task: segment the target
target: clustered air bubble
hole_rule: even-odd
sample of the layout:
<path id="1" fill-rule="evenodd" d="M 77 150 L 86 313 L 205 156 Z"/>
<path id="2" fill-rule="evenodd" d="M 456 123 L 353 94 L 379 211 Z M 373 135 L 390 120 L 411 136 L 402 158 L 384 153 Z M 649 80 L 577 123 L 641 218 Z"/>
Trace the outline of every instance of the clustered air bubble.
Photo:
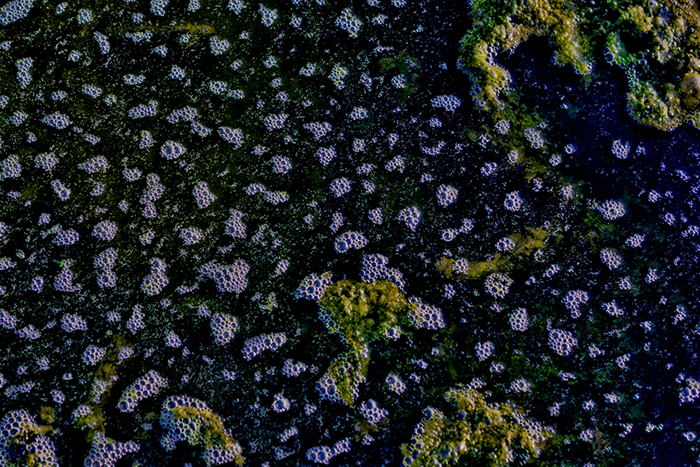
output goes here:
<path id="1" fill-rule="evenodd" d="M 266 350 L 276 351 L 284 344 L 287 342 L 287 337 L 285 333 L 274 333 L 272 334 L 264 334 L 245 341 L 242 351 L 244 360 L 250 360 L 256 357 Z"/>
<path id="2" fill-rule="evenodd" d="M 580 290 L 569 290 L 564 296 L 562 300 L 565 306 L 570 312 L 573 319 L 577 318 L 581 316 L 581 306 L 589 301 L 590 297 L 587 291 Z"/>
<path id="3" fill-rule="evenodd" d="M 238 320 L 233 316 L 221 313 L 217 313 L 212 316 L 210 324 L 212 334 L 214 338 L 214 342 L 218 345 L 222 346 L 228 344 L 235 336 L 239 329 Z"/>
<path id="4" fill-rule="evenodd" d="M 124 390 L 117 404 L 117 406 L 121 412 L 134 412 L 140 402 L 145 399 L 156 395 L 164 388 L 168 386 L 168 380 L 160 375 L 157 371 L 151 370 L 145 375 L 139 378 Z"/>
<path id="5" fill-rule="evenodd" d="M 598 209 L 603 216 L 605 220 L 616 220 L 624 216 L 626 212 L 624 205 L 620 202 L 615 200 L 608 200 L 600 205 Z"/>
<path id="6" fill-rule="evenodd" d="M 215 281 L 217 291 L 222 292 L 234 292 L 238 294 L 242 293 L 248 285 L 247 275 L 250 270 L 250 266 L 242 259 L 238 259 L 229 265 L 221 265 L 215 262 L 211 262 L 204 265 L 200 270 L 201 274 Z"/>
<path id="7" fill-rule="evenodd" d="M 24 410 L 15 410 L 7 413 L 0 421 L 0 460 L 5 466 L 16 460 L 30 459 L 38 465 L 42 465 L 52 467 L 60 465 L 56 452 L 56 447 L 53 441 L 48 437 L 30 414 Z"/>
<path id="8" fill-rule="evenodd" d="M 346 232 L 337 237 L 335 243 L 335 251 L 338 253 L 344 253 L 351 249 L 361 249 L 368 245 L 368 240 L 362 233 L 350 231 L 351 232 Z"/>
<path id="9" fill-rule="evenodd" d="M 549 331 L 548 345 L 553 351 L 562 356 L 570 356 L 578 344 L 578 341 L 570 331 L 558 329 L 553 329 Z"/>

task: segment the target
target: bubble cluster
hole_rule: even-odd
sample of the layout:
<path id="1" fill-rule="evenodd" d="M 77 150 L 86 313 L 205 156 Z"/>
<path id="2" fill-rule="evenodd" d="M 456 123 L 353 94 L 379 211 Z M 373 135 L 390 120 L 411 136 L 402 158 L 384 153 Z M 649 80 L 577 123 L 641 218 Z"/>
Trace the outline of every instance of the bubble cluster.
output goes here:
<path id="1" fill-rule="evenodd" d="M 177 142 L 172 141 L 168 141 L 161 146 L 160 153 L 162 157 L 168 160 L 174 160 L 185 154 L 186 150 L 184 146 Z"/>
<path id="2" fill-rule="evenodd" d="M 82 355 L 82 360 L 85 364 L 89 366 L 93 366 L 100 362 L 107 352 L 105 348 L 95 346 L 91 344 L 85 350 Z"/>
<path id="3" fill-rule="evenodd" d="M 406 390 L 406 386 L 404 381 L 396 374 L 391 373 L 385 378 L 385 383 L 387 387 L 390 391 L 400 395 Z"/>
<path id="4" fill-rule="evenodd" d="M 489 341 L 481 342 L 476 344 L 475 349 L 476 356 L 479 361 L 483 361 L 491 357 L 495 348 L 493 342 Z"/>
<path id="5" fill-rule="evenodd" d="M 527 310 L 521 307 L 514 310 L 511 314 L 509 318 L 509 322 L 510 326 L 513 331 L 523 332 L 528 330 L 529 326 L 529 320 Z"/>
<path id="6" fill-rule="evenodd" d="M 376 401 L 372 399 L 367 400 L 369 401 L 363 402 L 360 406 L 359 411 L 366 420 L 372 425 L 376 425 L 387 416 L 390 414 L 386 409 L 382 409 Z"/>
<path id="7" fill-rule="evenodd" d="M 321 147 L 316 153 L 316 156 L 319 160 L 323 166 L 328 166 L 336 156 L 336 152 L 334 148 L 330 147 L 330 148 Z"/>
<path id="8" fill-rule="evenodd" d="M 679 403 L 681 404 L 693 402 L 700 397 L 700 382 L 692 378 L 688 377 L 685 381 L 686 385 L 679 393 Z"/>
<path id="9" fill-rule="evenodd" d="M 208 207 L 216 200 L 216 196 L 211 192 L 207 183 L 205 182 L 200 182 L 195 185 L 193 190 L 193 194 L 195 198 L 196 203 L 199 209 L 203 209 Z"/>
<path id="10" fill-rule="evenodd" d="M 80 237 L 79 233 L 72 229 L 68 230 L 62 230 L 58 232 L 52 241 L 55 245 L 62 246 L 69 246 L 75 244 L 79 241 Z"/>
<path id="11" fill-rule="evenodd" d="M 523 205 L 523 201 L 518 191 L 513 191 L 515 192 L 508 193 L 506 196 L 503 204 L 506 209 L 510 211 L 519 211 Z"/>
<path id="12" fill-rule="evenodd" d="M 345 232 L 337 237 L 335 243 L 335 251 L 338 253 L 344 253 L 351 249 L 361 249 L 368 245 L 368 240 L 363 234 L 359 232 L 349 231 L 350 232 Z"/>
<path id="13" fill-rule="evenodd" d="M 617 252 L 611 249 L 605 249 L 601 250 L 600 256 L 601 260 L 610 270 L 614 270 L 619 268 L 622 264 L 622 256 Z"/>
<path id="14" fill-rule="evenodd" d="M 417 328 L 422 328 L 432 330 L 442 329 L 445 327 L 445 323 L 442 311 L 438 307 L 424 303 L 420 297 L 411 297 L 408 302 L 412 304 L 408 317 L 412 324 Z"/>
<path id="15" fill-rule="evenodd" d="M 588 302 L 590 298 L 589 294 L 585 291 L 581 290 L 571 290 L 567 292 L 562 300 L 567 310 L 569 310 L 573 319 L 577 318 L 581 316 L 581 311 L 580 306 Z"/>
<path id="16" fill-rule="evenodd" d="M 406 225 L 410 230 L 415 232 L 420 221 L 421 217 L 421 213 L 417 207 L 413 206 L 402 209 L 397 217 L 399 221 L 405 222 Z"/>
<path id="17" fill-rule="evenodd" d="M 550 348 L 560 355 L 566 357 L 570 356 L 574 349 L 578 345 L 578 341 L 571 332 L 559 329 L 551 329 L 549 333 L 548 344 Z"/>
<path id="18" fill-rule="evenodd" d="M 3 309 L 0 309 L 0 327 L 7 329 L 14 329 L 17 324 L 17 318 L 13 315 Z"/>
<path id="19" fill-rule="evenodd" d="M 19 461 L 25 465 L 35 464 L 50 467 L 58 467 L 59 463 L 54 442 L 44 434 L 45 430 L 41 428 L 26 410 L 15 410 L 7 413 L 0 421 L 0 463 L 5 466 Z"/>
<path id="20" fill-rule="evenodd" d="M 314 301 L 318 301 L 331 283 L 331 279 L 332 275 L 329 273 L 323 273 L 322 275 L 312 274 L 303 279 L 295 293 L 295 298 L 302 298 Z"/>
<path id="21" fill-rule="evenodd" d="M 431 101 L 433 107 L 441 108 L 449 112 L 453 112 L 461 106 L 462 101 L 458 96 L 454 95 L 441 95 L 433 98 Z"/>
<path id="22" fill-rule="evenodd" d="M 168 386 L 168 380 L 160 375 L 157 371 L 151 370 L 145 375 L 139 378 L 124 390 L 117 404 L 120 411 L 129 413 L 134 411 L 142 400 L 149 398 L 157 394 L 164 388 Z"/>
<path id="23" fill-rule="evenodd" d="M 238 320 L 233 316 L 221 313 L 215 313 L 212 317 L 210 324 L 211 331 L 214 338 L 214 342 L 218 345 L 222 346 L 228 344 L 235 336 L 239 329 Z"/>
<path id="24" fill-rule="evenodd" d="M 207 263 L 200 269 L 200 273 L 207 278 L 214 280 L 218 292 L 232 292 L 238 294 L 242 293 L 248 285 L 248 281 L 247 276 L 250 270 L 250 266 L 243 259 L 239 259 L 228 265 L 223 265 L 213 262 Z"/>
<path id="25" fill-rule="evenodd" d="M 436 194 L 439 206 L 446 207 L 456 202 L 458 195 L 458 190 L 454 187 L 450 185 L 440 185 Z"/>
<path id="26" fill-rule="evenodd" d="M 54 288 L 58 291 L 68 293 L 76 292 L 81 290 L 82 286 L 78 284 L 73 284 L 74 275 L 70 268 L 72 265 L 72 261 L 69 260 L 64 262 L 58 275 L 55 276 L 54 281 Z"/>
<path id="27" fill-rule="evenodd" d="M 281 371 L 283 375 L 289 378 L 295 377 L 299 377 L 303 373 L 304 373 L 308 370 L 308 366 L 302 362 L 298 362 L 294 363 L 292 359 L 287 359 L 284 363 L 283 367 Z"/>
<path id="28" fill-rule="evenodd" d="M 488 294 L 497 299 L 503 299 L 509 293 L 511 285 L 513 284 L 513 280 L 508 275 L 501 273 L 492 273 L 485 279 L 484 286 L 485 290 Z M 467 273 L 467 266 L 462 266 L 455 270 L 456 273 Z M 464 272 L 460 271 L 464 270 Z"/>
<path id="29" fill-rule="evenodd" d="M 612 200 L 607 200 L 598 207 L 599 212 L 602 214 L 605 220 L 616 220 L 624 216 L 626 212 L 624 204 L 618 201 Z"/>
<path id="30" fill-rule="evenodd" d="M 405 288 L 405 283 L 403 275 L 399 269 L 388 267 L 389 262 L 389 258 L 380 254 L 368 254 L 362 256 L 362 270 L 359 277 L 364 281 L 370 283 L 383 279 L 392 281 L 402 292 Z"/>
<path id="31" fill-rule="evenodd" d="M 524 131 L 523 135 L 533 149 L 541 149 L 544 147 L 545 143 L 542 133 L 538 130 L 531 127 L 527 127 Z"/>
<path id="32" fill-rule="evenodd" d="M 188 246 L 196 244 L 200 242 L 204 236 L 203 232 L 199 228 L 193 227 L 189 227 L 180 230 L 180 234 L 179 235 L 182 240 L 184 244 Z"/>
<path id="33" fill-rule="evenodd" d="M 276 351 L 284 344 L 287 342 L 287 337 L 285 333 L 275 333 L 271 334 L 266 334 L 254 337 L 245 341 L 242 351 L 244 360 L 250 360 L 256 357 L 266 350 Z"/>
<path id="34" fill-rule="evenodd" d="M 154 296 L 160 294 L 165 287 L 169 284 L 169 280 L 165 273 L 167 268 L 166 262 L 159 258 L 152 258 L 150 262 L 151 272 L 146 276 L 145 276 L 141 284 L 141 291 L 148 296 Z"/>
<path id="35" fill-rule="evenodd" d="M 614 140 L 612 144 L 611 151 L 612 155 L 619 159 L 627 159 L 631 151 L 629 142 L 624 143 L 620 140 Z"/>
<path id="36" fill-rule="evenodd" d="M 280 413 L 287 412 L 291 408 L 291 404 L 288 398 L 287 398 L 281 393 L 279 393 L 274 396 L 274 399 L 272 404 L 272 408 L 276 413 Z"/>
<path id="37" fill-rule="evenodd" d="M 109 242 L 113 240 L 116 235 L 117 231 L 117 226 L 115 222 L 109 221 L 103 221 L 94 226 L 92 236 L 100 240 Z"/>
<path id="38" fill-rule="evenodd" d="M 225 428 L 219 416 L 212 412 L 206 404 L 200 400 L 187 396 L 170 396 L 163 402 L 160 414 L 159 421 L 165 432 L 160 439 L 161 446 L 167 451 L 173 451 L 178 443 L 185 442 L 191 446 L 203 448 L 202 458 L 207 466 L 220 465 L 232 462 L 242 463 L 242 448 L 232 437 L 229 430 Z"/>
<path id="39" fill-rule="evenodd" d="M 226 141 L 234 146 L 234 148 L 239 148 L 243 143 L 243 133 L 241 129 L 235 129 L 228 127 L 220 127 L 218 131 L 220 137 Z"/>
<path id="40" fill-rule="evenodd" d="M 68 313 L 63 315 L 61 319 L 61 329 L 67 333 L 71 333 L 77 331 L 87 331 L 87 322 L 80 316 L 76 314 Z"/>
<path id="41" fill-rule="evenodd" d="M 340 15 L 336 20 L 335 24 L 343 30 L 347 31 L 351 38 L 359 38 L 359 33 L 363 23 L 357 16 L 355 16 L 350 8 L 345 8 Z"/>
<path id="42" fill-rule="evenodd" d="M 352 187 L 351 185 L 351 181 L 345 177 L 341 177 L 332 181 L 330 185 L 330 189 L 334 196 L 334 197 L 339 198 L 347 194 L 351 191 Z"/>
<path id="43" fill-rule="evenodd" d="M 114 467 L 121 458 L 128 454 L 137 452 L 140 448 L 139 444 L 133 441 L 121 442 L 108 438 L 103 432 L 97 432 L 93 438 L 90 450 L 84 462 L 84 467 Z"/>
<path id="44" fill-rule="evenodd" d="M 4 26 L 27 17 L 34 4 L 34 0 L 14 0 L 4 5 L 0 11 L 0 24 Z"/>

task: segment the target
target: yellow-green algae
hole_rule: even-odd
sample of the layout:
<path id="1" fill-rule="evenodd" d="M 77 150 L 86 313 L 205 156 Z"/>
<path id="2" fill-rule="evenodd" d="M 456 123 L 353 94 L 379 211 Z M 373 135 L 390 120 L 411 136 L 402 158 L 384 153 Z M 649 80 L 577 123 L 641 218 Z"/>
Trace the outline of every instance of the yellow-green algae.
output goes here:
<path id="1" fill-rule="evenodd" d="M 473 280 L 480 279 L 495 273 L 505 273 L 510 271 L 518 265 L 518 260 L 530 256 L 536 251 L 545 249 L 552 230 L 551 226 L 543 226 L 535 228 L 526 227 L 527 235 L 513 234 L 508 237 L 516 245 L 512 251 L 505 253 L 495 253 L 492 258 L 480 261 L 467 261 L 466 273 L 456 273 L 453 268 L 456 259 L 446 257 L 442 257 L 436 265 L 437 269 L 449 279 L 453 278 L 459 280 Z"/>
<path id="2" fill-rule="evenodd" d="M 385 337 L 385 332 L 399 323 L 400 318 L 405 317 L 411 308 L 404 295 L 392 281 L 379 280 L 372 283 L 367 283 L 352 281 L 338 281 L 327 288 L 319 302 L 322 317 L 331 333 L 340 333 L 347 347 L 346 353 L 337 358 L 331 363 L 327 373 L 336 383 L 340 397 L 346 404 L 352 406 L 357 395 L 359 384 L 366 379 L 369 362 L 369 341 Z"/>
<path id="3" fill-rule="evenodd" d="M 186 439 L 189 445 L 195 448 L 201 448 L 205 450 L 213 449 L 227 451 L 234 451 L 233 460 L 237 465 L 243 465 L 245 460 L 241 453 L 240 445 L 227 431 L 220 416 L 215 413 L 206 407 L 200 408 L 185 405 L 181 405 L 170 410 L 173 421 L 179 421 L 178 425 L 188 433 Z M 208 460 L 206 465 L 211 465 Z"/>
<path id="4" fill-rule="evenodd" d="M 373 283 L 367 283 L 352 281 L 340 281 L 333 284 L 326 290 L 319 303 L 322 309 L 330 313 L 333 319 L 338 325 L 344 337 L 349 341 L 365 342 L 382 336 L 386 330 L 398 323 L 399 317 L 407 314 L 409 305 L 404 295 L 392 281 L 380 280 Z"/>
<path id="5" fill-rule="evenodd" d="M 112 338 L 113 341 L 98 366 L 93 375 L 93 383 L 86 399 L 82 404 L 90 408 L 90 413 L 86 415 L 76 418 L 74 424 L 79 428 L 86 431 L 86 440 L 91 443 L 97 432 L 105 433 L 105 418 L 103 412 L 103 407 L 110 394 L 110 389 L 117 381 L 117 370 L 124 365 L 129 358 L 119 362 L 119 351 L 120 347 L 130 347 L 120 335 L 116 334 Z M 95 394 L 95 382 L 100 381 L 105 384 L 103 391 L 99 394 Z"/>
<path id="6" fill-rule="evenodd" d="M 446 467 L 454 465 L 475 465 L 492 467 L 525 464 L 538 456 L 551 433 L 542 427 L 539 422 L 527 418 L 521 410 L 508 403 L 496 404 L 488 404 L 483 395 L 474 389 L 454 389 L 447 392 L 444 398 L 456 408 L 457 416 L 448 417 L 438 410 L 429 409 L 428 417 L 417 426 L 410 443 L 402 445 L 402 452 L 404 456 L 403 466 L 427 466 L 440 465 Z"/>
<path id="7" fill-rule="evenodd" d="M 232 437 L 227 434 L 221 418 L 210 410 L 206 409 L 199 409 L 187 406 L 180 406 L 171 410 L 175 419 L 189 419 L 196 420 L 199 428 L 198 432 L 188 439 L 189 444 L 193 446 L 204 447 L 219 447 L 228 450 L 237 443 Z M 242 457 L 239 463 L 242 464 Z"/>
<path id="8" fill-rule="evenodd" d="M 496 61 L 496 54 L 513 49 L 533 35 L 548 37 L 555 50 L 555 63 L 570 66 L 588 81 L 593 77 L 595 68 L 607 62 L 623 68 L 628 82 L 627 105 L 631 117 L 643 124 L 663 130 L 671 130 L 686 122 L 700 125 L 700 112 L 698 96 L 700 81 L 696 76 L 700 54 L 700 12 L 696 3 L 688 1 L 663 0 L 656 2 L 635 2 L 625 1 L 603 2 L 599 5 L 559 0 L 539 0 L 528 2 L 518 2 L 511 0 L 478 0 L 471 3 L 472 28 L 462 39 L 462 61 L 478 90 L 476 97 L 478 103 L 487 110 L 496 111 L 518 106 L 517 93 L 512 93 L 512 78 L 509 72 Z"/>

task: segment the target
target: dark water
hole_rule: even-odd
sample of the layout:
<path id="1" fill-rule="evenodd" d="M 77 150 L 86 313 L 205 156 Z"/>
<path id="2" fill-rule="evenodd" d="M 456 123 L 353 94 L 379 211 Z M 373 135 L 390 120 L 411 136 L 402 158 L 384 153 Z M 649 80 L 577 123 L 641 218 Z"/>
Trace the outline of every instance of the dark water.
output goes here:
<path id="1" fill-rule="evenodd" d="M 543 189 L 528 178 L 530 167 L 510 163 L 500 146 L 478 141 L 494 127 L 489 116 L 472 106 L 469 78 L 457 68 L 459 40 L 469 27 L 466 8 L 445 2 L 410 2 L 403 7 L 357 3 L 352 11 L 364 22 L 359 38 L 352 38 L 334 23 L 346 5 L 311 2 L 265 4 L 280 15 L 273 27 L 264 26 L 254 3 L 237 16 L 222 3 L 187 13 L 187 2 L 170 1 L 163 18 L 152 15 L 149 4 L 133 2 L 92 9 L 95 21 L 77 25 L 77 4 L 58 17 L 53 7 L 34 5 L 29 17 L 0 29 L 0 42 L 12 41 L 0 54 L 0 94 L 11 98 L 0 114 L 0 162 L 17 153 L 22 176 L 0 180 L 0 219 L 8 230 L 0 240 L 0 257 L 17 264 L 0 272 L 0 307 L 17 318 L 17 325 L 0 328 L 6 351 L 0 358 L 0 415 L 23 409 L 38 420 L 40 407 L 53 407 L 55 420 L 51 433 L 61 465 L 82 465 L 95 429 L 77 428 L 71 414 L 81 403 L 103 411 L 105 435 L 120 442 L 137 441 L 140 451 L 126 456 L 115 465 L 203 465 L 204 443 L 180 443 L 174 452 L 164 451 L 160 441 L 166 430 L 158 421 L 165 397 L 183 394 L 205 401 L 240 445 L 248 465 L 311 465 L 309 450 L 348 439 L 352 450 L 332 458 L 332 465 L 399 465 L 426 408 L 441 410 L 450 421 L 459 416 L 443 396 L 447 390 L 481 382 L 490 402 L 516 404 L 558 436 L 542 454 L 542 465 L 631 465 L 686 465 L 698 455 L 685 434 L 697 429 L 697 402 L 679 404 L 679 392 L 697 373 L 697 237 L 683 233 L 697 223 L 697 130 L 686 126 L 667 133 L 641 127 L 628 118 L 624 103 L 625 85 L 615 70 L 603 69 L 586 88 L 570 70 L 553 67 L 545 40 L 531 39 L 502 61 L 512 73 L 525 105 L 548 121 L 542 160 L 563 153 L 563 164 L 540 173 Z M 346 344 L 318 319 L 318 303 L 294 296 L 305 277 L 331 271 L 334 280 L 360 280 L 363 255 L 384 254 L 405 281 L 405 295 L 438 307 L 446 325 L 440 330 L 421 329 L 404 319 L 402 339 L 370 341 L 370 366 L 354 408 L 320 398 L 316 386 L 334 360 L 347 351 Z M 485 292 L 486 274 L 469 281 L 446 277 L 435 266 L 443 258 L 491 261 L 497 253 L 507 259 L 503 272 L 515 281 L 502 300 Z M 115 350 L 115 335 L 136 354 L 115 370 L 118 379 L 98 403 L 90 402 L 90 386 L 104 375 L 80 358 L 88 344 Z M 133 414 L 116 409 L 123 391 L 151 369 L 170 379 L 168 388 L 141 402 Z M 241 294 L 222 292 L 200 270 L 206 263 L 232 264 L 242 259 L 251 267 Z M 99 288 L 93 258 L 109 246 L 119 250 L 116 288 Z M 208 312 L 236 315 L 241 329 L 227 346 L 214 344 Z M 241 354 L 247 338 L 284 331 L 288 342 L 247 362 Z M 550 232 L 541 251 L 497 252 L 496 242 L 510 235 L 522 242 L 544 225 Z M 147 174 L 157 174 L 165 188 L 154 219 L 141 215 Z M 153 257 L 166 262 L 169 285 L 152 297 L 141 291 Z M 186 106 L 195 107 L 210 136 L 196 135 L 190 122 L 168 123 L 165 117 Z M 588 202 L 623 200 L 628 212 L 623 219 L 607 223 Z M 570 356 L 561 355 L 549 344 L 550 328 L 568 330 L 579 342 Z M 221 55 L 212 54 L 209 33 L 180 38 L 191 25 L 207 25 L 232 45 Z M 80 292 L 58 292 L 53 282 L 68 258 Z M 245 191 L 253 182 L 289 195 L 289 201 L 275 205 Z M 351 230 L 367 237 L 366 247 L 337 253 L 335 238 Z M 223 235 L 231 208 L 245 213 L 246 238 Z M 585 290 L 590 297 L 576 319 L 562 301 L 569 290 Z M 390 414 L 374 427 L 357 407 L 371 398 Z M 118 224 L 117 236 L 109 243 L 92 237 L 93 226 L 106 219 Z M 32 81 L 24 90 L 18 85 L 15 61 L 33 56 Z M 49 228 L 75 229 L 82 237 L 75 245 L 56 246 Z M 203 180 L 217 198 L 209 208 L 199 209 L 191 192 Z M 170 140 L 182 143 L 188 151 L 175 162 L 160 157 L 160 145 Z M 55 111 L 68 114 L 73 124 L 63 131 L 49 128 L 40 119 Z M 237 149 L 217 135 L 219 126 L 243 129 L 244 143 Z M 111 165 L 105 173 L 86 174 L 78 165 L 101 154 Z M 61 318 L 75 312 L 87 321 L 87 331 L 61 331 Z M 128 110 L 157 99 L 158 114 L 142 119 L 128 118 Z M 34 165 L 35 156 L 54 151 L 61 161 L 50 174 Z M 185 245 L 178 233 L 184 227 L 200 227 L 206 238 L 196 245 Z M 436 194 L 441 185 L 452 185 L 460 194 L 451 206 L 438 205 Z M 403 209 L 416 206 L 422 214 L 416 231 L 397 219 Z M 431 104 L 439 95 L 458 95 L 462 105 L 452 113 Z M 229 90 L 243 90 L 242 100 L 208 91 L 211 80 L 227 81 Z M 509 316 L 522 306 L 528 310 L 529 330 L 514 331 Z M 609 153 L 613 140 L 629 142 L 633 154 L 622 162 Z M 145 328 L 133 333 L 127 324 L 135 304 L 143 307 Z M 294 168 L 286 176 L 272 172 L 272 156 L 288 156 Z M 600 261 L 602 249 L 618 251 L 624 264 L 614 271 Z M 49 184 L 58 178 L 73 191 L 68 202 L 60 202 Z M 328 187 L 341 176 L 351 180 L 351 192 L 337 198 Z M 448 243 L 441 238 L 445 229 L 458 229 L 467 218 L 474 228 Z M 280 371 L 288 358 L 309 368 L 296 379 Z M 391 393 L 384 380 L 391 372 L 407 383 L 404 394 Z M 337 64 L 349 70 L 343 88 L 336 87 L 328 77 Z M 330 122 L 330 134 L 316 140 L 304 124 Z M 103 57 L 93 37 L 95 30 L 109 35 L 111 52 Z M 335 147 L 336 159 L 323 167 L 315 153 L 320 148 Z M 289 114 L 284 129 L 267 129 L 266 116 Z M 525 207 L 514 212 L 503 206 L 506 195 L 517 192 Z M 271 408 L 278 393 L 290 399 L 291 409 L 278 414 Z M 123 35 L 144 29 L 154 31 L 153 39 L 137 43 Z M 479 360 L 474 348 L 487 341 L 494 345 L 494 356 Z M 604 313 L 602 304 L 614 301 L 626 311 L 622 318 Z M 125 86 L 123 74 L 145 74 L 146 85 Z M 42 333 L 38 340 L 23 339 L 18 331 L 31 324 Z M 559 190 L 567 183 L 576 185 L 577 198 L 565 202 Z M 127 183 L 121 171 L 126 167 L 142 170 L 141 179 Z M 624 243 L 633 234 L 645 235 L 644 248 L 634 249 Z M 103 88 L 98 100 L 83 94 L 84 83 Z M 300 76 L 299 69 L 312 61 L 320 70 L 312 77 Z M 186 70 L 186 80 L 166 79 L 175 64 Z M 355 121 L 348 116 L 355 107 L 366 107 L 369 118 Z M 28 289 L 37 275 L 47 281 L 41 294 Z M 139 147 L 143 130 L 152 133 L 153 147 Z M 180 336 L 179 348 L 163 344 L 170 331 Z M 376 225 L 367 215 L 381 207 L 385 222 Z M 18 110 L 29 114 L 25 124 L 9 122 Z M 274 275 L 279 260 L 292 263 L 286 274 Z M 397 155 L 404 158 L 404 170 L 388 170 Z M 346 219 L 336 232 L 330 228 L 336 212 Z M 26 381 L 36 384 L 27 394 L 12 391 Z M 582 440 L 587 429 L 599 432 L 596 443 Z M 279 436 L 294 426 L 300 433 L 285 442 Z M 511 385 L 524 378 L 531 387 L 520 393 Z M 65 59 L 73 49 L 84 52 L 78 63 Z M 65 101 L 49 98 L 56 89 L 69 92 Z M 686 320 L 674 322 L 680 304 L 688 311 Z M 650 267 L 658 271 L 659 281 L 644 281 Z M 90 195 L 97 182 L 106 184 L 104 195 Z M 152 52 L 160 44 L 169 48 L 165 59 Z M 499 166 L 491 176 L 481 172 L 488 162 Z M 85 141 L 84 132 L 101 137 L 95 146 Z M 37 225 L 41 213 L 51 213 L 50 224 Z M 398 74 L 406 77 L 406 88 L 391 83 Z M 42 371 L 36 360 L 47 356 L 50 369 Z M 630 291 L 617 285 L 627 276 L 633 282 Z M 113 92 L 118 101 L 110 107 L 102 99 Z M 370 174 L 357 173 L 365 163 L 376 166 Z M 293 16 L 303 18 L 301 29 L 290 26 Z M 387 16 L 385 25 L 371 23 L 380 13 Z M 277 67 L 262 64 L 270 55 L 276 57 Z M 57 402 L 51 390 L 60 390 L 66 402 Z M 606 352 L 592 359 L 592 344 Z M 133 13 L 145 15 L 141 26 L 132 20 Z M 372 77 L 372 87 L 363 85 L 363 73 Z M 564 154 L 566 144 L 574 144 L 576 153 Z M 650 202 L 651 189 L 659 192 L 659 201 Z M 176 287 L 197 285 L 183 294 Z M 549 408 L 561 404 L 559 417 Z M 608 393 L 621 401 L 606 403 Z M 152 243 L 141 239 L 152 230 Z"/>

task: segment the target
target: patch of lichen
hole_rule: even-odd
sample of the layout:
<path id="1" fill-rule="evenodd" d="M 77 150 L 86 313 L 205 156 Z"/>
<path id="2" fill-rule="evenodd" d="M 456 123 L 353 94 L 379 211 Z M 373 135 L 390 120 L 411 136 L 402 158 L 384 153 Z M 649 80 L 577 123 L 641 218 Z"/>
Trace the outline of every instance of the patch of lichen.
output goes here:
<path id="1" fill-rule="evenodd" d="M 512 270 L 512 263 L 505 257 L 498 253 L 492 259 L 481 261 L 468 261 L 467 266 L 466 273 L 456 273 L 453 268 L 455 259 L 443 257 L 436 265 L 437 269 L 441 272 L 448 278 L 454 278 L 458 280 L 471 280 L 480 279 L 489 274 L 500 272 L 506 272 Z"/>
<path id="2" fill-rule="evenodd" d="M 452 258 L 442 257 L 436 265 L 437 270 L 441 273 L 447 278 L 450 279 L 454 276 L 452 267 L 455 260 Z"/>
<path id="3" fill-rule="evenodd" d="M 91 412 L 85 415 L 75 418 L 74 422 L 76 427 L 82 430 L 87 430 L 86 438 L 88 442 L 91 442 L 96 433 L 100 432 L 104 433 L 105 429 L 104 426 L 105 420 L 101 407 L 94 408 L 94 404 L 90 406 Z"/>
<path id="4" fill-rule="evenodd" d="M 662 87 L 665 91 L 661 96 L 656 87 L 650 82 L 633 82 L 631 85 L 631 90 L 627 95 L 627 108 L 630 116 L 642 124 L 655 127 L 666 131 L 671 130 L 685 121 L 689 116 L 684 113 L 680 106 L 680 98 L 677 90 L 672 86 L 667 84 Z"/>
<path id="5" fill-rule="evenodd" d="M 465 279 L 476 279 L 483 278 L 484 276 L 498 272 L 508 272 L 512 267 L 512 263 L 504 256 L 497 253 L 492 260 L 476 261 L 469 261 L 466 274 L 458 275 Z"/>
<path id="6" fill-rule="evenodd" d="M 45 406 L 44 406 L 40 408 L 39 419 L 44 423 L 47 425 L 51 425 L 54 421 L 54 415 L 53 408 Z"/>
<path id="7" fill-rule="evenodd" d="M 434 465 L 437 459 L 442 466 L 461 465 L 498 466 L 517 465 L 524 465 L 538 456 L 544 446 L 544 441 L 552 435 L 542 428 L 538 422 L 526 418 L 522 412 L 510 404 L 488 404 L 482 394 L 472 389 L 456 389 L 446 392 L 445 399 L 452 404 L 457 414 L 453 417 L 447 417 L 442 412 L 432 409 L 430 415 L 417 426 L 410 443 L 401 446 L 405 465 L 415 466 Z"/>
<path id="8" fill-rule="evenodd" d="M 687 122 L 700 123 L 700 80 L 693 75 L 697 71 L 700 52 L 700 12 L 695 2 L 667 0 L 638 4 L 625 1 L 612 1 L 593 6 L 587 3 L 558 0 L 541 0 L 519 3 L 500 0 L 485 0 L 472 3 L 473 28 L 462 39 L 462 62 L 479 91 L 475 98 L 484 109 L 494 112 L 513 106 L 518 94 L 511 91 L 511 74 L 496 62 L 496 55 L 500 52 L 513 49 L 533 35 L 549 37 L 555 48 L 555 63 L 573 67 L 577 74 L 590 79 L 595 65 L 603 65 L 606 61 L 625 70 L 629 87 L 627 98 L 629 115 L 642 124 L 667 131 Z M 634 51 L 628 50 L 628 46 L 634 46 Z"/>

